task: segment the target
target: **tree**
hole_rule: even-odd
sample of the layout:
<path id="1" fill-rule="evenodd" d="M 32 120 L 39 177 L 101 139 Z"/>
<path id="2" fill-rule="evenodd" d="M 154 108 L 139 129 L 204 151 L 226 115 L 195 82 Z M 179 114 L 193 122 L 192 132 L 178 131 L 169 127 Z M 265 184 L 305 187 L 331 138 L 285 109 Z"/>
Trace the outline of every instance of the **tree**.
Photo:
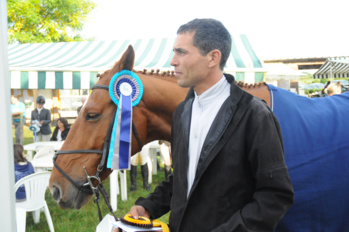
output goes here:
<path id="1" fill-rule="evenodd" d="M 7 0 L 8 25 L 9 43 L 37 43 L 71 41 L 80 41 L 84 39 L 77 33 L 83 29 L 83 25 L 87 18 L 87 15 L 95 8 L 95 3 L 90 0 Z"/>

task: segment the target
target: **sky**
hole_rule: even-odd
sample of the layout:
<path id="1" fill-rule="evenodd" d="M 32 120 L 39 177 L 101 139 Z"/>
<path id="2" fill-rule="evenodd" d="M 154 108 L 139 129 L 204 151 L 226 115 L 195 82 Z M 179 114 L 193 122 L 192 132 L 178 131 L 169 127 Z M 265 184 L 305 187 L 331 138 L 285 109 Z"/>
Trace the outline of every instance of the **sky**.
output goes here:
<path id="1" fill-rule="evenodd" d="M 348 27 L 349 17 L 348 6 L 349 0 L 253 0 L 179 0 L 172 1 L 162 0 L 94 0 L 98 6 L 90 14 L 82 32 L 84 36 L 98 40 L 175 37 L 179 26 L 195 18 L 214 18 L 222 22 L 227 28 L 231 34 L 246 34 L 257 56 L 262 60 L 271 59 L 301 58 L 318 57 L 349 56 L 349 31 Z"/>

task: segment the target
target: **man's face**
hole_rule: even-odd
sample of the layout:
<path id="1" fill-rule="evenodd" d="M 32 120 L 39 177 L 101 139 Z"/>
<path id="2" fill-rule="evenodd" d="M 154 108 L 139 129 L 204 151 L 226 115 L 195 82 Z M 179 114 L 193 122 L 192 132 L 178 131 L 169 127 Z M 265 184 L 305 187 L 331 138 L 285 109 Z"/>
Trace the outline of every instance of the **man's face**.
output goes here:
<path id="1" fill-rule="evenodd" d="M 41 109 L 43 106 L 43 104 L 37 103 L 37 108 Z"/>
<path id="2" fill-rule="evenodd" d="M 209 57 L 201 55 L 199 49 L 193 45 L 193 39 L 194 33 L 187 33 L 189 32 L 177 35 L 174 47 L 174 55 L 171 61 L 171 65 L 174 66 L 175 76 L 176 76 L 178 85 L 182 87 L 194 87 L 194 90 L 205 84 L 205 82 L 208 72 L 208 67 Z"/>

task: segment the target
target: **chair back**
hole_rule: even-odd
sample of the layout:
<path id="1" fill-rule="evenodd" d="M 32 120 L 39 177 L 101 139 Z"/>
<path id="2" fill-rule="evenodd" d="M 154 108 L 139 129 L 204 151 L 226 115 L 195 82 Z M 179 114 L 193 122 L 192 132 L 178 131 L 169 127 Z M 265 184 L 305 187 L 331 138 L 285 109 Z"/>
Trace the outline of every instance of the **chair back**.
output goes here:
<path id="1" fill-rule="evenodd" d="M 27 176 L 19 180 L 15 185 L 15 193 L 19 187 L 24 184 L 26 193 L 26 200 L 23 202 L 16 203 L 16 207 L 24 208 L 28 211 L 33 211 L 39 209 L 45 205 L 46 204 L 45 199 L 45 193 L 48 186 L 49 180 L 51 173 L 52 172 L 39 172 Z"/>

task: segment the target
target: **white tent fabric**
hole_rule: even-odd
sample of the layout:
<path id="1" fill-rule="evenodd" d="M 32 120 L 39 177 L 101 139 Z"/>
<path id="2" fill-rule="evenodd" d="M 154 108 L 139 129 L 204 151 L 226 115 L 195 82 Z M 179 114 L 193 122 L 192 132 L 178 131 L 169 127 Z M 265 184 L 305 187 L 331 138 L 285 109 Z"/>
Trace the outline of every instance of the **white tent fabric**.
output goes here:
<path id="1" fill-rule="evenodd" d="M 336 58 L 331 58 L 327 59 L 325 63 L 320 67 L 318 71 L 313 74 L 313 77 L 318 79 L 329 78 L 345 78 L 349 77 L 349 57 L 334 57 Z"/>
<path id="2" fill-rule="evenodd" d="M 170 63 L 174 51 L 172 51 L 175 38 L 153 38 L 146 39 L 99 41 L 69 42 L 34 44 L 13 44 L 8 46 L 9 54 L 9 67 L 11 74 L 11 89 L 88 89 L 97 81 L 96 74 L 103 72 L 112 67 L 117 60 L 119 60 L 128 45 L 132 45 L 135 51 L 135 70 L 151 69 L 165 71 L 172 70 Z M 232 50 L 226 66 L 225 71 L 239 76 L 260 76 L 263 71 L 262 65 L 245 35 L 233 35 Z"/>
<path id="3" fill-rule="evenodd" d="M 301 76 L 307 75 L 299 71 L 295 70 L 284 64 L 280 63 L 274 64 L 270 64 L 268 63 L 263 65 L 266 70 L 266 80 L 271 79 L 271 80 L 286 79 L 299 79 L 300 75 Z"/>

